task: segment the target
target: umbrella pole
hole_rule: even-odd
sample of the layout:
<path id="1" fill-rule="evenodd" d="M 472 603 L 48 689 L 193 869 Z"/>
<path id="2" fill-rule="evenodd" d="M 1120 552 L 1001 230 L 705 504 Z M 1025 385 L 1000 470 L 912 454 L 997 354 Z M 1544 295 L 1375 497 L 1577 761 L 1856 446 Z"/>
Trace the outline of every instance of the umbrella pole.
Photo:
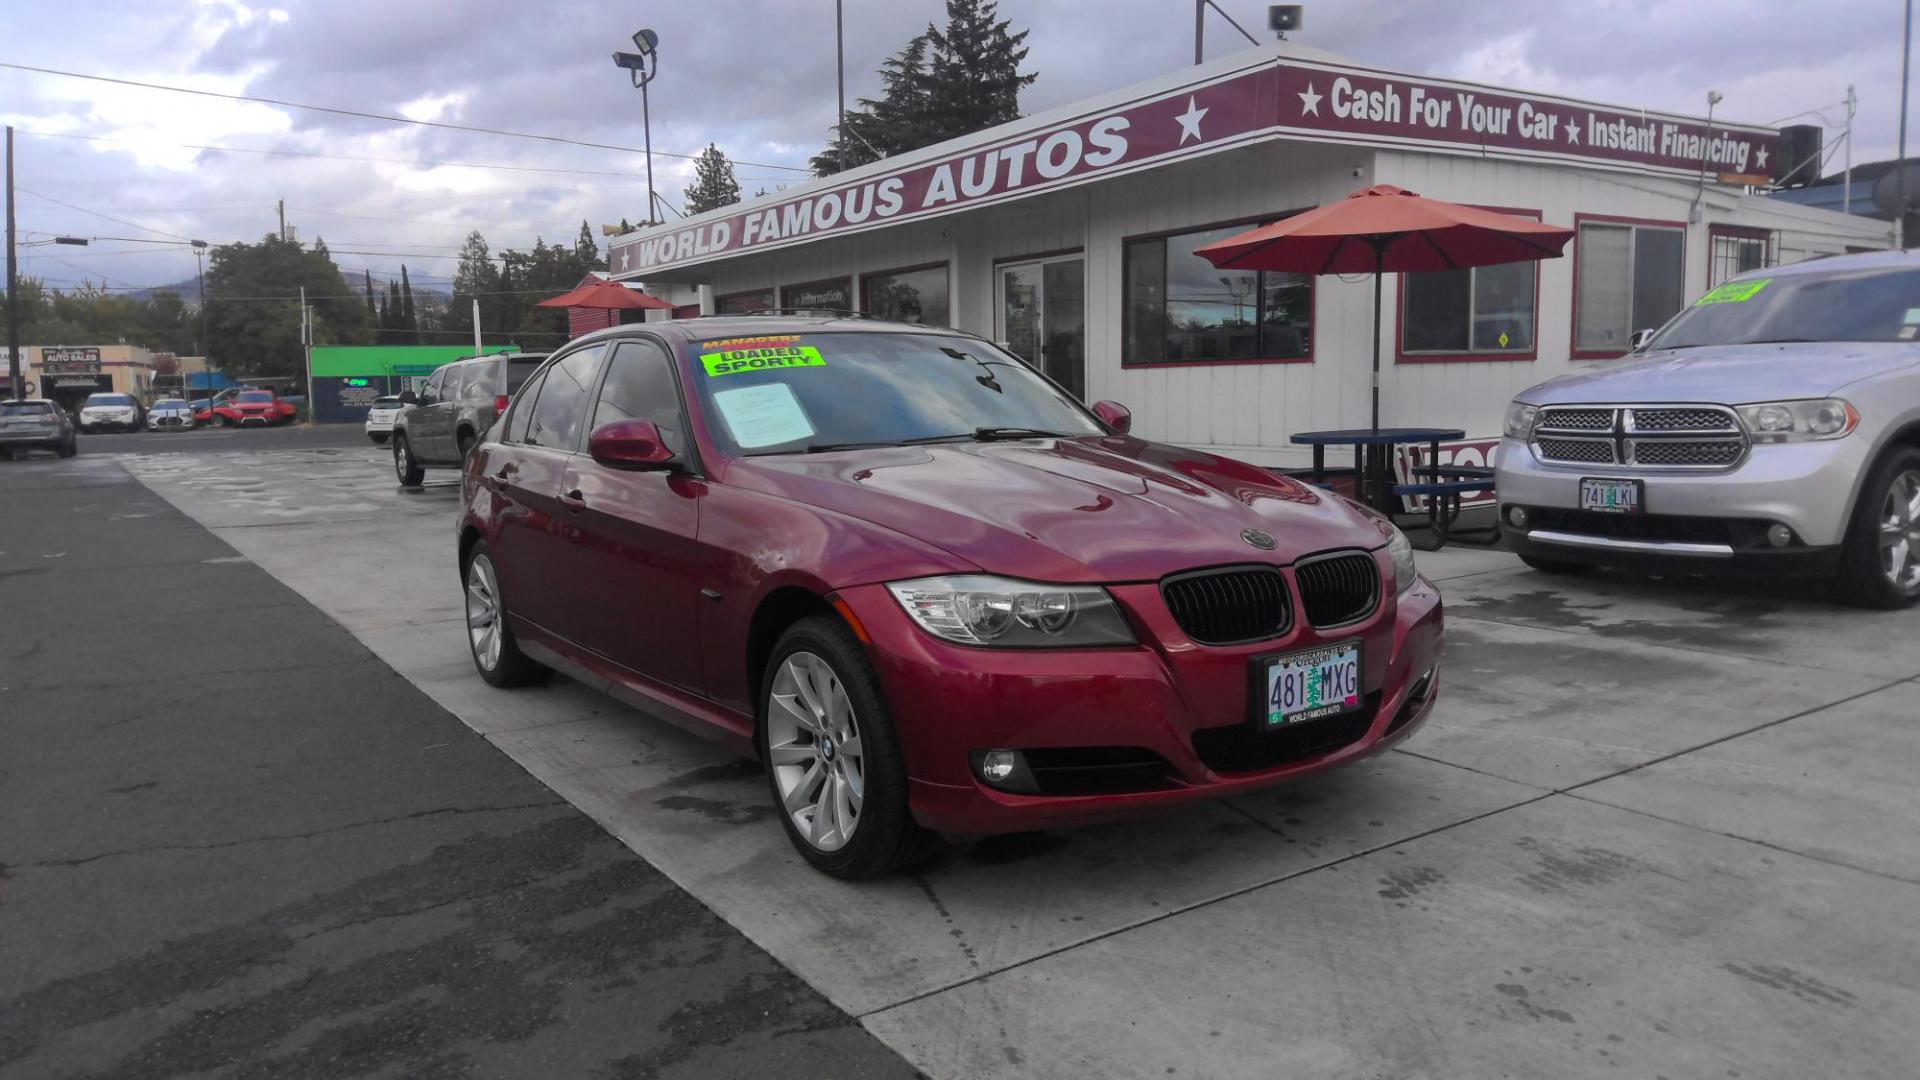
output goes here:
<path id="1" fill-rule="evenodd" d="M 1380 336 L 1382 321 L 1382 287 L 1383 273 L 1377 269 L 1375 277 L 1371 391 L 1371 419 L 1372 427 L 1377 430 L 1380 424 Z"/>

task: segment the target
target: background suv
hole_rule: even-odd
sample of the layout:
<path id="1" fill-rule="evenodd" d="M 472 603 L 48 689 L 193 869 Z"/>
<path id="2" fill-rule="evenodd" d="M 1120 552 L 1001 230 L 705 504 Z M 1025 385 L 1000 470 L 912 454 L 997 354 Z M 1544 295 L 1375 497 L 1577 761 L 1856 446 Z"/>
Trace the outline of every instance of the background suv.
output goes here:
<path id="1" fill-rule="evenodd" d="M 416 486 L 423 482 L 426 467 L 458 468 L 480 436 L 489 430 L 514 395 L 544 360 L 547 354 L 501 353 L 455 361 L 436 370 L 421 391 L 399 394 L 401 403 L 412 406 L 395 416 L 390 428 L 395 474 L 402 486 Z"/>
<path id="2" fill-rule="evenodd" d="M 1903 251 L 1829 258 L 1742 274 L 1697 300 L 1652 337 L 1637 360 L 1550 381 L 1523 392 L 1510 406 L 1497 465 L 1497 488 L 1508 544 L 1536 569 L 1562 572 L 1598 564 L 1703 572 L 1774 572 L 1831 577 L 1844 600 L 1868 607 L 1901 607 L 1920 600 L 1920 260 Z"/>
<path id="3" fill-rule="evenodd" d="M 96 393 L 88 396 L 79 412 L 79 430 L 89 434 L 105 430 L 116 430 L 126 432 L 140 432 L 144 425 L 143 409 L 132 395 L 117 393 Z"/>
<path id="4" fill-rule="evenodd" d="M 44 399 L 0 400 L 0 458 L 12 458 L 15 454 L 37 449 L 49 450 L 61 457 L 73 457 L 77 452 L 77 437 L 74 425 L 67 412 L 55 403 Z"/>

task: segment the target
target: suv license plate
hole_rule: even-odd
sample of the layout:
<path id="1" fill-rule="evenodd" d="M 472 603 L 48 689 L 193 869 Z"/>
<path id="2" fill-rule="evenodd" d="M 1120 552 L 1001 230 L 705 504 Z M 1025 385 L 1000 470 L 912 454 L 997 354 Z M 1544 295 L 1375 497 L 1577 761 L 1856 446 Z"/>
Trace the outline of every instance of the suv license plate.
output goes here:
<path id="1" fill-rule="evenodd" d="M 1641 513 L 1644 508 L 1644 481 L 1636 479 L 1583 478 L 1580 482 L 1580 505 L 1582 510 L 1610 513 L 1633 514 Z"/>
<path id="2" fill-rule="evenodd" d="M 1266 730 L 1355 710 L 1362 705 L 1360 643 L 1350 642 L 1299 653 L 1263 659 L 1262 677 L 1256 684 L 1264 695 L 1257 713 L 1260 728 Z"/>

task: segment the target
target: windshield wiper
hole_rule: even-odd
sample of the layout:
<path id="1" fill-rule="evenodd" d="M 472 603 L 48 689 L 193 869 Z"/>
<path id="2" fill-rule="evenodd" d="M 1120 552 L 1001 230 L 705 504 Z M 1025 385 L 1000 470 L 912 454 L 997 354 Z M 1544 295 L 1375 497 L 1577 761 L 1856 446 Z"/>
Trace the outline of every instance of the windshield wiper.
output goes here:
<path id="1" fill-rule="evenodd" d="M 861 441 L 853 442 L 811 444 L 801 448 L 799 452 L 811 454 L 816 453 L 898 446 L 900 443 L 885 441 Z M 789 453 L 794 451 L 784 451 Z"/>
<path id="2" fill-rule="evenodd" d="M 972 438 L 978 441 L 990 441 L 1032 438 L 1071 438 L 1070 434 L 1050 430 L 1026 427 L 998 426 L 984 426 L 973 429 Z"/>
<path id="3" fill-rule="evenodd" d="M 1762 344 L 1785 343 L 1810 343 L 1812 339 L 1793 337 L 1781 337 L 1783 338 L 1761 339 L 1743 342 L 1740 344 Z"/>

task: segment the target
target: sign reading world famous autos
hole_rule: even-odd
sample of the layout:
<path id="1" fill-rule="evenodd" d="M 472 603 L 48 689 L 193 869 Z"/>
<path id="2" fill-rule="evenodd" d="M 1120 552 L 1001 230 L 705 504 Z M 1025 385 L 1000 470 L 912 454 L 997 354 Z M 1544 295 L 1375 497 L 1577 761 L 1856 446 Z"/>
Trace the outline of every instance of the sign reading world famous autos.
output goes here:
<path id="1" fill-rule="evenodd" d="M 615 239 L 611 255 L 614 274 L 632 276 L 995 203 L 1034 192 L 1085 183 L 1162 163 L 1274 138 L 1413 148 L 1514 160 L 1548 161 L 1675 176 L 1773 173 L 1779 143 L 1777 130 L 1595 105 L 1560 98 L 1347 66 L 1279 58 L 958 153 L 781 199 L 759 199 L 741 209 L 682 227 L 650 230 Z"/>

